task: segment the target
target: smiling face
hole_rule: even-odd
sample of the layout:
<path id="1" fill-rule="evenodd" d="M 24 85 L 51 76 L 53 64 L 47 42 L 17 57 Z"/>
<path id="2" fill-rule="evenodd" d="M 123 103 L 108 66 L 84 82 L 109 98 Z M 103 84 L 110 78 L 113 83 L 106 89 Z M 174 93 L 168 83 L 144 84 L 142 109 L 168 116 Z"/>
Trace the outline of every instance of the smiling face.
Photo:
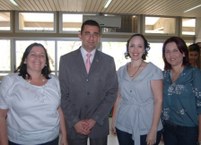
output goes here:
<path id="1" fill-rule="evenodd" d="M 170 42 L 169 44 L 168 42 L 165 48 L 165 58 L 166 60 L 172 67 L 177 66 L 181 66 L 183 63 L 183 57 L 185 56 L 184 53 L 181 53 L 178 48 L 175 42 Z"/>
<path id="2" fill-rule="evenodd" d="M 130 41 L 128 46 L 128 50 L 131 60 L 138 61 L 136 60 L 141 60 L 142 58 L 142 56 L 145 52 L 144 40 L 139 36 L 134 36 Z"/>
<path id="3" fill-rule="evenodd" d="M 45 66 L 46 62 L 46 57 L 44 49 L 40 46 L 34 46 L 29 53 L 24 63 L 28 64 L 27 65 L 27 72 L 29 73 L 36 72 L 40 72 L 40 74 L 42 70 Z"/>
<path id="4" fill-rule="evenodd" d="M 89 52 L 96 48 L 100 41 L 100 34 L 99 30 L 100 31 L 98 27 L 96 26 L 89 25 L 85 25 L 82 32 L 81 33 L 80 35 L 79 33 L 79 37 L 82 41 L 82 46 L 87 50 L 85 51 L 89 51 Z"/>

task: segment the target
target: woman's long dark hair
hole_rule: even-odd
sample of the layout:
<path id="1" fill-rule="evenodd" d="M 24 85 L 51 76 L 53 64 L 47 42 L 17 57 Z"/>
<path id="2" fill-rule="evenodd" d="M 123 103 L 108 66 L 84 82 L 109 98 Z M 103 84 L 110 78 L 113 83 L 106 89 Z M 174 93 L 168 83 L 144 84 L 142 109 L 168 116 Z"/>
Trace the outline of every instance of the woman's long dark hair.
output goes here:
<path id="1" fill-rule="evenodd" d="M 42 47 L 44 50 L 46 59 L 46 63 L 44 67 L 41 72 L 41 73 L 46 79 L 50 79 L 49 75 L 51 72 L 49 64 L 49 60 L 47 52 L 45 48 L 42 44 L 38 43 L 33 43 L 27 47 L 22 57 L 21 62 L 20 64 L 14 72 L 19 72 L 19 74 L 18 75 L 23 77 L 25 79 L 30 79 L 31 77 L 29 73 L 27 71 L 27 64 L 25 62 L 26 59 L 33 47 L 37 46 L 38 47 Z"/>

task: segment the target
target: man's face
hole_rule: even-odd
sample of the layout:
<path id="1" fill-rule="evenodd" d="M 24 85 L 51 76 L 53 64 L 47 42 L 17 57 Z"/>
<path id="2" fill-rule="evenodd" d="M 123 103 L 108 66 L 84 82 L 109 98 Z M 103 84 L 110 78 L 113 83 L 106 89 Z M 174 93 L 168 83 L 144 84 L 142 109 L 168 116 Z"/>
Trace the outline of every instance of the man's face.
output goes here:
<path id="1" fill-rule="evenodd" d="M 79 38 L 80 38 L 82 42 L 82 46 L 87 50 L 85 51 L 89 51 L 89 52 L 96 48 L 100 41 L 100 37 L 99 28 L 97 26 L 85 25 L 83 30 L 81 34 L 79 34 Z"/>
<path id="2" fill-rule="evenodd" d="M 196 51 L 189 51 L 189 60 L 193 62 L 196 62 L 199 57 L 199 53 Z"/>

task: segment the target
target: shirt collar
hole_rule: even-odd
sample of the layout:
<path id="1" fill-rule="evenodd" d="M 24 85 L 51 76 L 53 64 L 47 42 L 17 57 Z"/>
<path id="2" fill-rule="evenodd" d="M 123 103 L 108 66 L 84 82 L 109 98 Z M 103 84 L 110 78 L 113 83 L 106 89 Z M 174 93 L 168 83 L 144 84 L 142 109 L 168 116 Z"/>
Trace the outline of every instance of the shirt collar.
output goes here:
<path id="1" fill-rule="evenodd" d="M 83 59 L 86 60 L 86 55 L 88 52 L 82 47 L 80 48 Z M 95 48 L 94 50 L 93 49 L 90 53 L 91 55 L 91 59 L 90 57 L 92 63 L 96 50 Z"/>

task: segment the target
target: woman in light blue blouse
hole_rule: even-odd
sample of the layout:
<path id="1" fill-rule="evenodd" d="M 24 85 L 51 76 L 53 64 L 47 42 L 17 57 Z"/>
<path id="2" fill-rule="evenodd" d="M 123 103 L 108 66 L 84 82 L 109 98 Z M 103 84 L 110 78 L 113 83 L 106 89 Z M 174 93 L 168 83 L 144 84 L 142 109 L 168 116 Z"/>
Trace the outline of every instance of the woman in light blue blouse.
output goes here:
<path id="1" fill-rule="evenodd" d="M 160 141 L 162 126 L 160 119 L 162 106 L 162 80 L 163 78 L 162 71 L 152 63 L 148 63 L 144 61 L 146 58 L 149 48 L 150 50 L 149 44 L 145 38 L 142 34 L 134 34 L 128 39 L 127 44 L 127 54 L 126 56 L 130 57 L 131 61 L 123 66 L 119 68 L 118 72 L 119 90 L 118 96 L 114 107 L 112 123 L 112 129 L 113 133 L 117 133 L 118 140 L 120 145 L 158 145 Z"/>
<path id="2" fill-rule="evenodd" d="M 201 135 L 199 130 L 198 132 L 198 125 L 200 129 L 201 121 L 201 72 L 197 68 L 193 68 L 189 63 L 188 53 L 188 49 L 184 41 L 179 37 L 171 37 L 165 41 L 163 45 L 163 57 L 165 65 L 164 78 L 163 104 L 162 117 L 164 125 L 164 132 L 163 137 L 165 145 L 196 145 L 198 140 L 201 141 Z"/>

